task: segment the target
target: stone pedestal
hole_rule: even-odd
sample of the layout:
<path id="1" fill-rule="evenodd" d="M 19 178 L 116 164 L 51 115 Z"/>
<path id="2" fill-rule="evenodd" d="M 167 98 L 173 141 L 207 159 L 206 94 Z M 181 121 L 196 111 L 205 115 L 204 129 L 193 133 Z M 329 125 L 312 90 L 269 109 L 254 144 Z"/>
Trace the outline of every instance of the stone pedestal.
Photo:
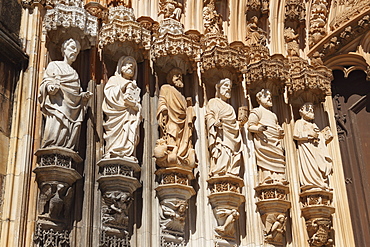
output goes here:
<path id="1" fill-rule="evenodd" d="M 76 181 L 82 178 L 80 174 L 74 169 L 75 165 L 83 161 L 76 152 L 64 148 L 56 147 L 40 149 L 34 154 L 38 157 L 38 162 L 39 166 L 35 168 L 33 172 L 36 173 L 36 179 L 40 192 L 38 200 L 38 214 L 34 239 L 37 246 L 69 246 L 69 235 L 72 218 L 71 217 L 71 209 L 73 208 L 75 188 L 73 186 Z M 54 245 L 48 245 L 51 241 Z"/>
<path id="2" fill-rule="evenodd" d="M 157 170 L 155 174 L 157 175 L 160 181 L 160 185 L 156 189 L 160 204 L 160 212 L 161 246 L 185 246 L 186 244 L 184 240 L 185 234 L 184 230 L 186 218 L 186 211 L 188 207 L 188 200 L 195 194 L 195 190 L 190 185 L 190 181 L 194 179 L 193 172 L 186 169 L 171 167 L 169 168 L 164 168 Z"/>
<path id="3" fill-rule="evenodd" d="M 335 211 L 335 208 L 331 206 L 332 202 L 333 195 L 331 191 L 327 191 L 319 189 L 312 189 L 304 191 L 300 194 L 302 215 L 306 221 L 306 226 L 308 234 L 309 239 L 308 241 L 310 246 L 333 246 L 332 227 L 332 215 Z"/>
<path id="4" fill-rule="evenodd" d="M 258 199 L 257 206 L 259 211 L 261 215 L 261 218 L 265 227 L 264 232 L 264 236 L 265 246 L 284 246 L 285 240 L 285 232 L 286 214 L 287 210 L 291 207 L 291 203 L 287 199 L 287 194 L 289 193 L 289 189 L 287 186 L 279 184 L 258 185 L 255 189 Z"/>
<path id="5" fill-rule="evenodd" d="M 130 246 L 128 233 L 130 220 L 129 209 L 133 199 L 133 193 L 138 188 L 142 186 L 136 177 L 134 177 L 135 172 L 139 172 L 141 170 L 136 158 L 128 158 L 117 158 L 103 159 L 98 162 L 100 176 L 98 181 L 102 196 L 101 213 L 102 229 L 100 242 L 101 246 L 112 246 L 112 244 L 116 243 L 122 244 L 118 246 Z"/>
<path id="6" fill-rule="evenodd" d="M 236 233 L 235 221 L 239 218 L 239 208 L 241 204 L 245 201 L 245 197 L 241 193 L 241 188 L 245 185 L 242 179 L 238 177 L 230 175 L 226 175 L 224 176 L 220 176 L 212 177 L 207 181 L 210 189 L 211 193 L 208 197 L 210 202 L 212 206 L 213 212 L 217 221 L 217 227 L 214 228 L 215 234 L 215 246 L 236 246 L 237 242 Z"/>

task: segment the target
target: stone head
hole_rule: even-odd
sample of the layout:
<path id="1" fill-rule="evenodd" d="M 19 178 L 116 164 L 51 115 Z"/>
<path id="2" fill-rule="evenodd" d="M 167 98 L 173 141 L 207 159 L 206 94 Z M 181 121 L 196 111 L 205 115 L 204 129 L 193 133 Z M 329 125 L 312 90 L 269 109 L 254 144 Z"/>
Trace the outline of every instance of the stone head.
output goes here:
<path id="1" fill-rule="evenodd" d="M 223 79 L 222 79 L 217 83 L 215 87 L 216 91 L 216 97 L 219 98 L 223 99 L 225 101 L 231 98 L 231 94 L 232 82 L 229 78 L 225 78 Z"/>
<path id="2" fill-rule="evenodd" d="M 69 64 L 72 64 L 76 59 L 80 51 L 81 47 L 80 43 L 78 41 L 71 38 L 63 42 L 61 49 L 62 55 L 63 56 L 65 61 Z"/>
<path id="3" fill-rule="evenodd" d="M 168 83 L 177 87 L 182 88 L 184 86 L 183 81 L 182 73 L 181 69 L 177 68 L 173 68 L 167 75 L 167 83 Z"/>
<path id="4" fill-rule="evenodd" d="M 116 75 L 120 75 L 124 78 L 127 79 L 131 79 L 136 80 L 137 74 L 137 65 L 136 61 L 133 57 L 129 56 L 122 56 L 119 60 L 117 64 L 116 73 Z"/>
<path id="5" fill-rule="evenodd" d="M 262 89 L 261 91 L 256 94 L 256 98 L 258 103 L 263 106 L 263 107 L 268 108 L 272 107 L 272 96 L 270 91 L 266 89 Z"/>
<path id="6" fill-rule="evenodd" d="M 306 120 L 309 121 L 313 120 L 314 118 L 314 108 L 313 103 L 309 102 L 308 102 L 301 106 L 301 107 L 299 111 L 301 117 Z"/>

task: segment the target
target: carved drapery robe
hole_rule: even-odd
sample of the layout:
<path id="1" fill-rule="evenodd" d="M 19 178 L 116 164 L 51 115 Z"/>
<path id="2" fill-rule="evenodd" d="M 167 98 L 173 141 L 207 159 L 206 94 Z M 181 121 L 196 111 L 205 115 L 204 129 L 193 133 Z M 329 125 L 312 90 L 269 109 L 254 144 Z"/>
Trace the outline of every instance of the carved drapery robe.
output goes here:
<path id="1" fill-rule="evenodd" d="M 239 176 L 241 153 L 242 150 L 241 139 L 239 124 L 236 120 L 236 115 L 232 106 L 219 98 L 213 98 L 208 102 L 207 107 L 206 119 L 207 123 L 209 148 L 211 153 L 211 163 L 210 176 L 231 174 L 232 175 Z M 217 127 L 214 125 L 217 120 L 222 123 L 222 128 Z"/>
<path id="2" fill-rule="evenodd" d="M 46 121 L 44 135 L 42 143 L 43 148 L 52 146 L 63 147 L 70 149 L 75 149 L 79 139 L 81 123 L 83 120 L 85 105 L 87 101 L 84 101 L 82 96 L 79 77 L 76 71 L 68 64 L 62 61 L 53 61 L 48 64 L 40 88 L 38 98 L 41 108 L 42 113 L 46 116 Z M 61 85 L 55 96 L 48 93 L 47 88 L 49 83 Z"/>
<path id="3" fill-rule="evenodd" d="M 251 111 L 249 118 L 248 125 L 256 125 L 260 126 L 263 125 L 267 126 L 267 130 L 262 133 L 254 133 L 254 138 L 255 150 L 257 162 L 257 166 L 261 168 L 272 172 L 279 173 L 285 173 L 285 158 L 283 149 L 281 144 L 280 127 L 278 123 L 276 114 L 262 106 L 259 106 Z"/>
<path id="4" fill-rule="evenodd" d="M 106 117 L 106 120 L 103 125 L 105 130 L 104 137 L 106 142 L 105 151 L 105 158 L 120 157 L 130 157 L 135 155 L 135 149 L 139 140 L 139 129 L 141 118 L 140 89 L 134 80 L 128 80 L 117 74 L 109 79 L 104 89 L 104 93 L 105 97 L 102 106 L 103 111 Z"/>
<path id="5" fill-rule="evenodd" d="M 179 162 L 192 167 L 195 165 L 195 152 L 192 146 L 191 138 L 192 134 L 192 125 L 195 118 L 195 114 L 192 106 L 187 107 L 187 102 L 185 98 L 173 85 L 166 84 L 161 87 L 159 97 L 157 112 L 157 117 L 158 121 L 162 121 L 160 118 L 160 114 L 166 110 L 168 113 L 168 119 L 163 130 L 164 134 L 162 138 L 166 141 L 167 146 L 175 145 L 172 152 L 176 154 Z"/>
<path id="6" fill-rule="evenodd" d="M 313 135 L 318 128 L 315 123 L 309 122 L 303 119 L 300 119 L 296 121 L 294 129 L 294 134 L 293 138 L 297 141 L 298 147 L 298 154 L 299 168 L 300 182 L 302 186 L 312 186 L 320 188 L 328 188 L 328 175 L 332 173 L 332 160 L 328 152 L 323 133 L 319 131 L 318 136 L 319 140 L 316 142 L 312 140 L 308 140 L 308 135 Z"/>

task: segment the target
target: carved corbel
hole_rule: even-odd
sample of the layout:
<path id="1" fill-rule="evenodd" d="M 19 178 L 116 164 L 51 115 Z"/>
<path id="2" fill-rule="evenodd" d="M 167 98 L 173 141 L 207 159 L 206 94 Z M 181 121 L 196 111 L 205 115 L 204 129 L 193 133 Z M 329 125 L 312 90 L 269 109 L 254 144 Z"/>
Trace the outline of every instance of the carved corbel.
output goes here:
<path id="1" fill-rule="evenodd" d="M 289 192 L 288 186 L 275 184 L 267 185 L 261 185 L 255 188 L 258 200 L 257 205 L 259 212 L 260 212 L 262 221 L 264 225 L 264 239 L 265 243 L 274 246 L 283 246 L 285 242 L 285 236 L 287 215 L 287 210 L 291 207 L 291 203 L 287 200 L 287 196 Z"/>
<path id="2" fill-rule="evenodd" d="M 238 177 L 229 175 L 225 175 L 221 176 L 214 176 L 207 180 L 209 188 L 211 193 L 208 197 L 212 207 L 214 215 L 216 219 L 217 225 L 214 229 L 215 233 L 215 242 L 216 246 L 236 246 L 237 239 L 236 234 L 236 224 L 240 214 L 239 209 L 240 206 L 245 200 L 244 196 L 241 194 L 241 190 L 244 185 L 244 183 L 242 179 Z"/>
<path id="3" fill-rule="evenodd" d="M 101 202 L 101 219 L 102 225 L 100 242 L 101 240 L 101 246 L 110 246 L 114 243 L 120 243 L 124 246 L 130 246 L 129 240 L 130 214 L 130 206 L 133 201 L 133 192 L 142 186 L 134 174 L 137 173 L 141 170 L 140 167 L 135 159 L 123 158 L 110 158 L 108 159 L 103 159 L 98 162 L 100 176 L 98 180 L 100 190 L 102 195 Z"/>
<path id="4" fill-rule="evenodd" d="M 69 246 L 69 235 L 73 218 L 71 218 L 71 211 L 74 206 L 74 196 L 75 190 L 74 183 L 83 177 L 75 170 L 76 165 L 82 162 L 81 158 L 75 151 L 60 147 L 39 149 L 35 154 L 38 158 L 38 165 L 33 172 L 36 173 L 36 179 L 40 191 L 38 201 L 38 213 L 34 238 L 36 246 Z M 51 239 L 53 239 L 53 245 L 48 245 Z"/>
<path id="5" fill-rule="evenodd" d="M 301 206 L 302 214 L 306 221 L 306 225 L 308 236 L 308 241 L 309 245 L 313 247 L 322 246 L 332 246 L 334 242 L 332 234 L 332 215 L 335 211 L 335 207 L 332 207 L 332 199 L 333 195 L 331 191 L 326 191 L 318 189 L 316 190 L 305 191 L 300 194 L 301 202 Z"/>
<path id="6" fill-rule="evenodd" d="M 160 208 L 160 221 L 159 219 L 160 226 L 161 246 L 176 246 L 181 247 L 186 245 L 185 236 L 185 224 L 187 215 L 188 203 L 190 198 L 195 195 L 195 191 L 191 185 L 191 180 L 193 180 L 194 176 L 191 170 L 176 167 L 160 168 L 155 173 L 159 179 L 159 185 L 156 189 L 159 200 Z"/>

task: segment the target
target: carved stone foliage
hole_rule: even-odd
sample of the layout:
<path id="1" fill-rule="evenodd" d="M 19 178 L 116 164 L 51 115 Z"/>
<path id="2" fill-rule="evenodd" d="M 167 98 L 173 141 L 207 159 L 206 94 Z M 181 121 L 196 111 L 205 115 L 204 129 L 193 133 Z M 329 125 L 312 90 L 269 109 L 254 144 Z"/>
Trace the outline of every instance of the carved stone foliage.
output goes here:
<path id="1" fill-rule="evenodd" d="M 275 184 L 276 185 L 261 185 L 255 188 L 258 200 L 257 205 L 259 212 L 260 212 L 262 221 L 265 227 L 264 230 L 264 239 L 265 243 L 274 246 L 283 246 L 285 241 L 285 234 L 286 226 L 285 226 L 287 218 L 286 213 L 289 208 L 291 204 L 287 199 L 287 195 L 289 192 L 288 186 Z"/>
<path id="2" fill-rule="evenodd" d="M 105 158 L 98 162 L 100 176 L 98 181 L 102 196 L 101 201 L 101 220 L 102 224 L 101 233 L 100 246 L 112 246 L 112 244 L 120 244 L 117 246 L 129 246 L 129 237 L 130 217 L 129 210 L 133 200 L 133 193 L 137 188 L 141 187 L 141 185 L 135 176 L 135 173 L 139 172 L 140 168 L 136 160 L 128 158 Z"/>
<path id="3" fill-rule="evenodd" d="M 45 7 L 49 9 L 53 7 L 54 6 L 53 1 L 53 0 L 23 0 L 21 3 L 23 8 L 34 8 L 35 5 L 40 4 Z"/>
<path id="4" fill-rule="evenodd" d="M 74 206 L 74 184 L 81 176 L 73 167 L 83 160 L 73 150 L 58 147 L 52 148 L 39 149 L 35 154 L 38 158 L 38 162 L 39 166 L 35 168 L 33 172 L 36 173 L 36 179 L 40 191 L 37 204 L 38 210 L 37 223 L 34 236 L 34 241 L 37 246 L 69 246 L 69 232 L 71 228 L 71 223 L 73 219 L 71 216 L 71 211 Z"/>
<path id="5" fill-rule="evenodd" d="M 309 42 L 310 46 L 313 46 L 327 34 L 326 29 L 327 19 L 329 11 L 328 10 L 328 1 L 326 0 L 315 0 L 312 2 L 311 9 L 310 17 L 309 38 Z"/>
<path id="6" fill-rule="evenodd" d="M 306 12 L 305 5 L 303 0 L 287 0 L 285 6 L 285 14 L 286 20 L 294 22 L 304 22 L 306 18 Z"/>
<path id="7" fill-rule="evenodd" d="M 151 33 L 136 21 L 133 13 L 133 9 L 120 5 L 116 7 L 110 7 L 108 16 L 99 33 L 99 48 L 103 50 L 105 55 L 111 59 L 117 61 L 122 55 L 131 56 L 140 61 L 143 60 L 143 51 L 147 51 L 150 49 L 151 37 Z M 127 45 L 122 46 L 123 42 Z"/>
<path id="8" fill-rule="evenodd" d="M 310 246 L 332 246 L 334 242 L 333 243 L 332 228 L 332 215 L 335 211 L 335 209 L 332 205 L 332 192 L 320 190 L 312 190 L 300 193 L 302 213 L 306 221 L 306 226 L 309 239 L 308 241 Z"/>
<path id="9" fill-rule="evenodd" d="M 47 32 L 57 31 L 50 35 L 53 43 L 58 43 L 65 38 L 65 29 L 74 30 L 75 34 L 74 38 L 79 40 L 83 49 L 88 49 L 91 45 L 95 45 L 97 35 L 98 27 L 97 17 L 90 15 L 83 7 L 83 2 L 78 0 L 74 1 L 59 1 L 56 3 L 54 8 L 47 10 L 43 21 L 44 26 Z"/>
<path id="10" fill-rule="evenodd" d="M 312 102 L 315 104 L 323 101 L 326 95 L 330 95 L 331 91 L 331 83 L 333 76 L 331 70 L 325 66 L 317 64 L 315 64 L 316 66 L 309 65 L 307 61 L 301 58 L 297 57 L 289 58 L 290 70 L 290 79 L 287 83 L 288 94 L 290 95 L 290 102 L 301 105 L 305 102 Z"/>

